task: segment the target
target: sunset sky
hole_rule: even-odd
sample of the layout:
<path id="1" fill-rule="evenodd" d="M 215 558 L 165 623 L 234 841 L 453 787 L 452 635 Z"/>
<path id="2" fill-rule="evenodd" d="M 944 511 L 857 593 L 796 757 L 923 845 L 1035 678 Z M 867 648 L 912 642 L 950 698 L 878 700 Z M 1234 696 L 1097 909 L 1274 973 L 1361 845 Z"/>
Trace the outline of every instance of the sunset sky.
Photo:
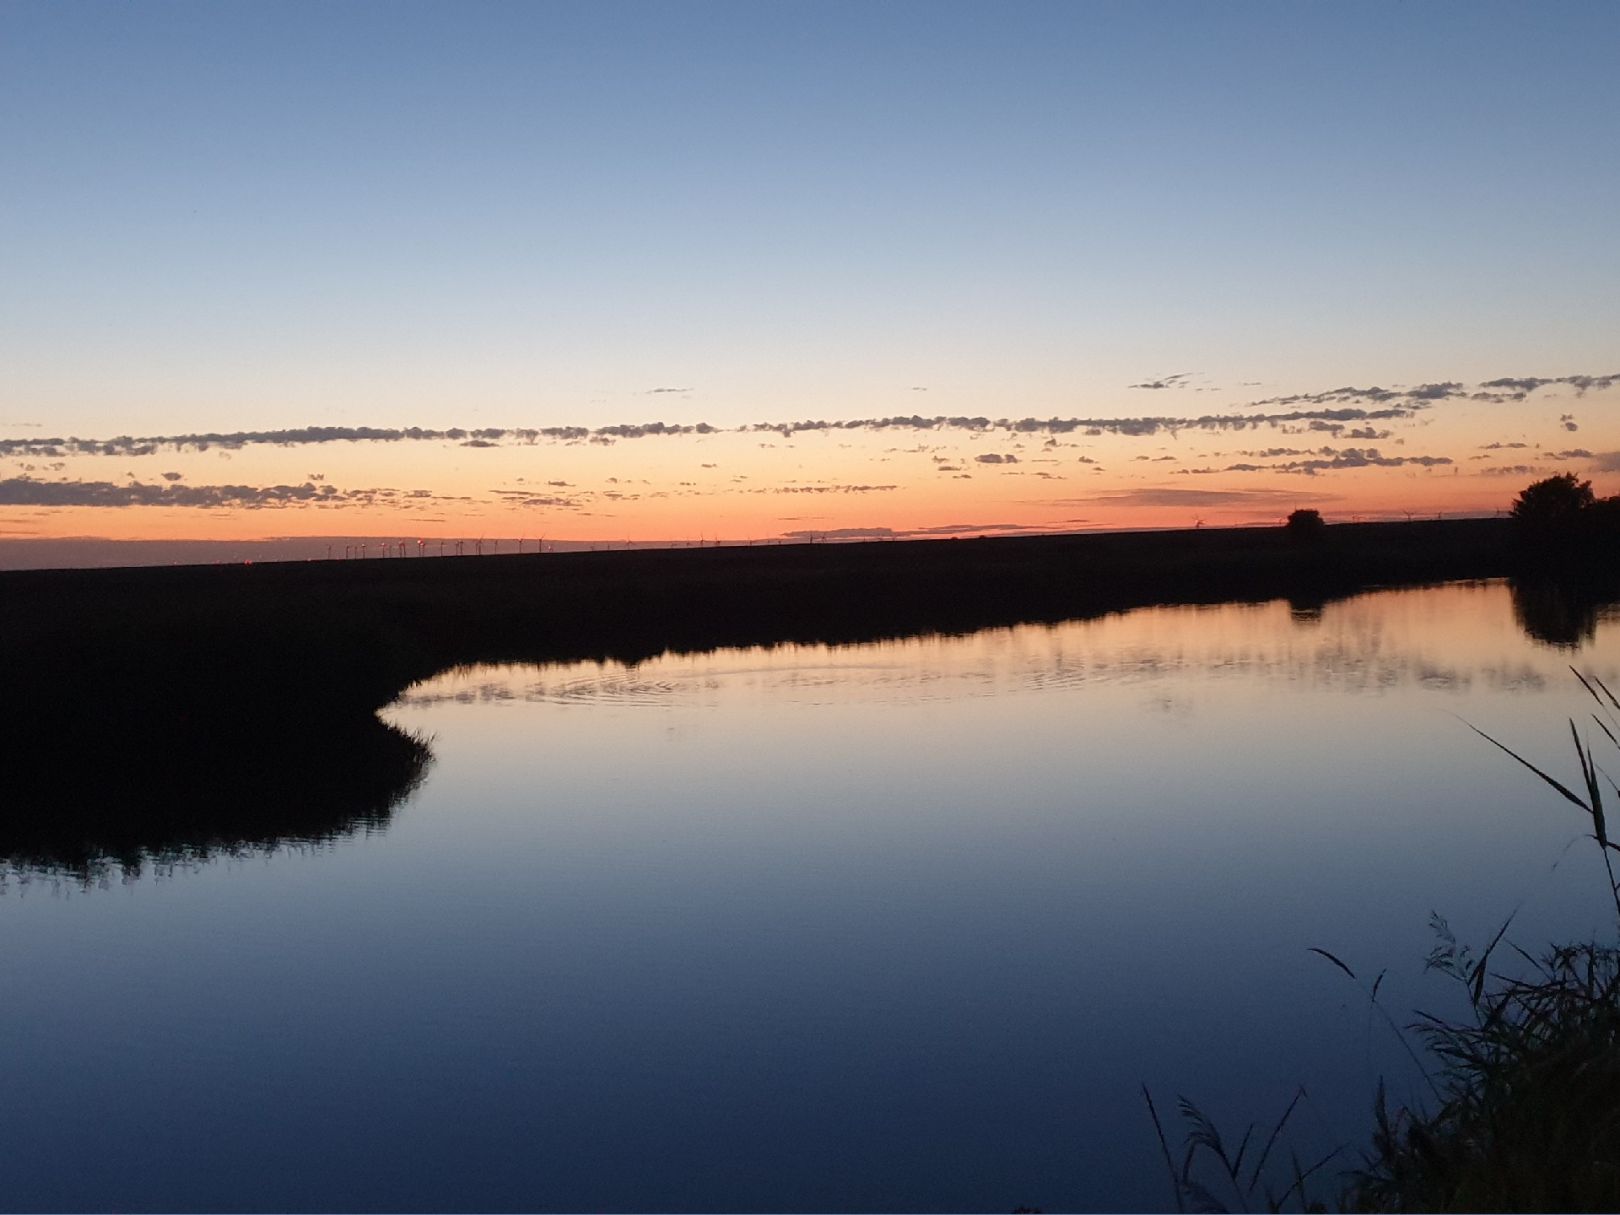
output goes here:
<path id="1" fill-rule="evenodd" d="M 1620 4 L 1196 3 L 297 4 L 11 3 L 0 6 L 0 242 L 0 542 L 55 539 L 492 538 L 614 542 L 936 535 L 1271 522 L 1305 505 L 1336 519 L 1495 511 L 1532 479 L 1567 470 L 1620 493 Z"/>

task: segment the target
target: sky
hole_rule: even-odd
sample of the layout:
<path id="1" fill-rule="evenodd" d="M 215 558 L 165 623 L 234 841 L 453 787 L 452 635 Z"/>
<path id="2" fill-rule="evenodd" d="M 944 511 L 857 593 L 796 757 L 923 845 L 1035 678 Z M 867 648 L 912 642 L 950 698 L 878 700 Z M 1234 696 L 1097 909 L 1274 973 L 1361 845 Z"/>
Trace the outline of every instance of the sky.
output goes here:
<path id="1" fill-rule="evenodd" d="M 1308 506 L 1332 520 L 1495 512 L 1532 480 L 1566 470 L 1620 493 L 1620 72 L 1617 4 L 895 3 L 815 4 L 9 3 L 0 8 L 0 542 L 15 565 L 30 542 L 98 538 L 51 553 L 136 552 L 108 542 L 346 537 L 624 543 L 950 535 L 1267 523 Z"/>

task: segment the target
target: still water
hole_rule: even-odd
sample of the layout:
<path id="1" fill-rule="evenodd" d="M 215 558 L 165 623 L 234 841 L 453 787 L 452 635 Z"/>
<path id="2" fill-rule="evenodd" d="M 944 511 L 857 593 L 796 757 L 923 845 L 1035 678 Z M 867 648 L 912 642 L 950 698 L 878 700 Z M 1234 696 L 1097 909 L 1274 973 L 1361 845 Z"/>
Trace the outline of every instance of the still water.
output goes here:
<path id="1" fill-rule="evenodd" d="M 1140 1086 L 1167 1112 L 1184 1092 L 1232 1130 L 1277 1115 L 1301 1083 L 1310 1095 L 1294 1127 L 1299 1153 L 1364 1141 L 1375 1078 L 1389 1075 L 1394 1097 L 1417 1094 L 1415 1073 L 1355 985 L 1307 949 L 1323 946 L 1370 975 L 1389 969 L 1379 998 L 1400 1022 L 1413 1007 L 1454 1008 L 1447 982 L 1423 971 L 1433 910 L 1479 945 L 1522 902 L 1512 938 L 1528 945 L 1607 929 L 1595 855 L 1576 812 L 1467 728 L 1470 722 L 1572 779 L 1567 717 L 1590 709 L 1568 665 L 1620 686 L 1620 621 L 1603 618 L 1579 645 L 1551 646 L 1520 631 L 1504 585 L 1377 593 L 1305 613 L 1277 604 L 1146 610 L 1084 622 L 842 648 L 792 647 L 671 656 L 638 665 L 470 668 L 413 688 L 386 716 L 433 739 L 434 766 L 386 826 L 304 846 L 105 874 L 88 884 L 12 868 L 0 895 L 1 1203 L 6 1209 L 865 1210 L 1158 1209 L 1172 1202 Z"/>

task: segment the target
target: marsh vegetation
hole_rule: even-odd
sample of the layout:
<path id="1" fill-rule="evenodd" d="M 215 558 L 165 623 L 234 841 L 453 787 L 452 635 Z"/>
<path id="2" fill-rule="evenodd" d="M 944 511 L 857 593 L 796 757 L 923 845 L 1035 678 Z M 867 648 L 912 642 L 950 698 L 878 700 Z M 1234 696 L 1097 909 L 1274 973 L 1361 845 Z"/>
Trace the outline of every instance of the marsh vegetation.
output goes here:
<path id="1" fill-rule="evenodd" d="M 1620 1208 L 1620 894 L 1612 857 L 1620 848 L 1610 831 L 1606 793 L 1620 798 L 1620 787 L 1606 764 L 1620 757 L 1620 698 L 1600 679 L 1573 673 L 1596 707 L 1583 722 L 1568 722 L 1580 779 L 1568 785 L 1493 737 L 1476 731 L 1582 813 L 1602 859 L 1606 888 L 1597 896 L 1613 909 L 1613 933 L 1606 938 L 1555 944 L 1534 954 L 1511 941 L 1512 914 L 1481 951 L 1459 941 L 1444 916 L 1433 915 L 1434 946 L 1426 967 L 1462 987 L 1469 1012 L 1460 1018 L 1419 1011 L 1403 1026 L 1378 1001 L 1383 971 L 1368 984 L 1345 962 L 1327 949 L 1313 949 L 1354 983 L 1423 1071 L 1430 1099 L 1391 1108 L 1383 1081 L 1377 1086 L 1370 1143 L 1358 1151 L 1343 1146 L 1305 1162 L 1288 1145 L 1288 1128 L 1306 1094 L 1301 1088 L 1271 1127 L 1248 1126 L 1234 1145 L 1192 1100 L 1177 1100 L 1185 1134 L 1179 1159 L 1173 1158 L 1163 1122 L 1147 1088 L 1143 1091 L 1179 1210 L 1328 1209 L 1355 1211 L 1612 1211 Z"/>

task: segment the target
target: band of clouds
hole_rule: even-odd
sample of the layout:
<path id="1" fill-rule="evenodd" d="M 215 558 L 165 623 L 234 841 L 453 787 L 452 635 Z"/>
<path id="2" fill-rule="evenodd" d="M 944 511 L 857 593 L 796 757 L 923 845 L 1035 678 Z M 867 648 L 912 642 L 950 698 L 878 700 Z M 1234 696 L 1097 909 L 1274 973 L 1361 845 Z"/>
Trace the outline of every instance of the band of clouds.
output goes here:
<path id="1" fill-rule="evenodd" d="M 1251 402 L 1245 409 L 1284 406 L 1282 410 L 1179 416 L 1005 418 L 959 415 L 903 415 L 836 420 L 822 419 L 753 423 L 731 428 L 657 421 L 596 427 L 562 426 L 531 428 L 399 428 L 319 426 L 270 430 L 117 437 L 106 439 L 25 437 L 0 439 L 0 457 L 143 456 L 161 451 L 235 450 L 258 445 L 286 447 L 340 443 L 386 443 L 447 442 L 475 448 L 543 443 L 608 443 L 652 437 L 706 436 L 724 433 L 794 435 L 833 431 L 949 431 L 1029 434 L 1149 437 L 1192 430 L 1212 432 L 1298 425 L 1321 430 L 1353 423 L 1404 419 L 1438 401 L 1452 399 L 1514 401 L 1551 386 L 1572 387 L 1579 396 L 1620 384 L 1620 374 L 1551 377 L 1505 377 L 1470 386 L 1447 381 L 1396 389 L 1346 387 Z M 1177 376 L 1131 387 L 1164 387 L 1181 378 Z M 1376 437 L 1370 432 L 1351 437 Z"/>
<path id="2" fill-rule="evenodd" d="M 1046 418 L 994 419 L 986 417 L 913 415 L 857 419 L 754 423 L 727 430 L 704 423 L 674 424 L 661 422 L 585 427 L 451 429 L 350 427 L 313 427 L 281 430 L 86 439 L 76 437 L 0 439 L 0 458 L 64 458 L 74 456 L 138 457 L 168 451 L 238 450 L 251 446 L 291 447 L 337 443 L 453 442 L 474 448 L 537 444 L 544 441 L 601 443 L 661 436 L 771 433 L 787 439 L 805 433 L 864 431 L 1002 432 L 1019 435 L 1111 434 L 1144 437 L 1190 430 L 1222 431 L 1318 422 L 1334 425 L 1412 417 L 1415 410 L 1409 406 L 1370 410 L 1346 407 L 1261 414 L 1214 414 L 1195 417 Z"/>
<path id="3" fill-rule="evenodd" d="M 425 489 L 370 488 L 347 490 L 324 484 L 253 486 L 237 484 L 214 485 L 152 484 L 138 481 L 122 484 L 105 481 L 43 481 L 25 477 L 0 479 L 0 506 L 51 508 L 78 507 L 101 508 L 161 507 L 190 509 L 377 506 L 409 508 L 435 503 L 472 501 L 471 497 L 439 495 Z M 597 498 L 607 501 L 637 500 L 643 495 L 616 491 L 585 491 L 576 497 L 498 489 L 490 493 L 501 504 L 526 508 L 581 509 Z M 896 491 L 895 484 L 813 484 L 752 488 L 733 492 L 782 495 L 858 495 Z"/>

